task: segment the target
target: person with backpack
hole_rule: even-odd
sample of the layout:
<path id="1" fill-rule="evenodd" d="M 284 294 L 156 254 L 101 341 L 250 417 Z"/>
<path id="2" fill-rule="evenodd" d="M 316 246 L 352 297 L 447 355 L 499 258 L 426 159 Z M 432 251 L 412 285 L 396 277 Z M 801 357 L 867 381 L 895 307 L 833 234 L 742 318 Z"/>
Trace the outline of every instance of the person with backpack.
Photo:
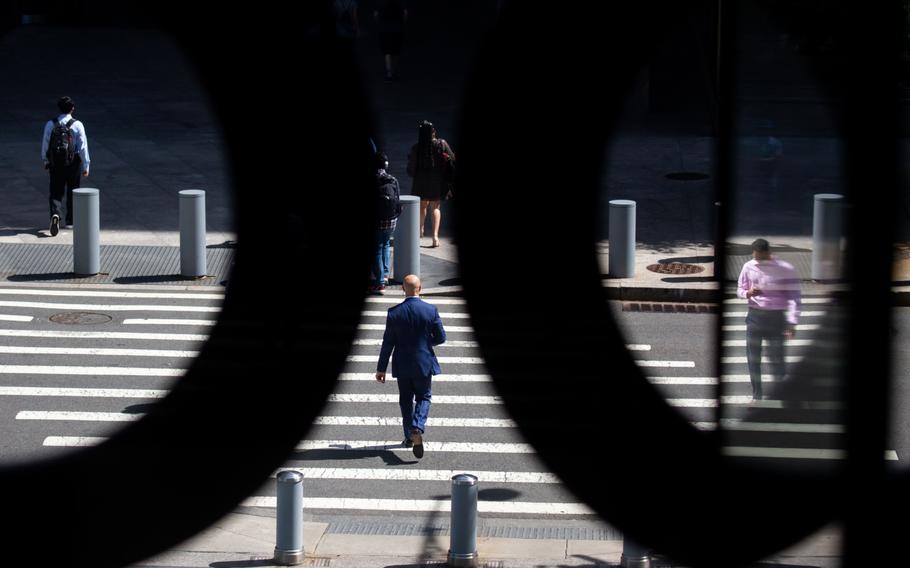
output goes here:
<path id="1" fill-rule="evenodd" d="M 358 4 L 357 0 L 334 0 L 332 5 L 335 18 L 335 29 L 336 37 L 346 41 L 353 42 L 360 34 L 360 28 L 358 14 Z"/>
<path id="2" fill-rule="evenodd" d="M 61 217 L 65 219 L 64 228 L 71 228 L 73 223 L 73 213 L 72 190 L 80 187 L 80 176 L 85 177 L 89 176 L 90 162 L 87 138 L 84 125 L 72 116 L 75 109 L 75 102 L 68 95 L 59 99 L 57 105 L 61 114 L 45 123 L 41 153 L 44 164 L 50 175 L 49 197 L 50 213 L 50 234 L 55 237 L 59 232 Z M 66 199 L 65 214 L 61 212 L 64 195 Z"/>
<path id="3" fill-rule="evenodd" d="M 373 282 L 369 289 L 371 293 L 383 294 L 388 281 L 388 277 L 390 270 L 390 242 L 397 225 L 397 219 L 401 215 L 400 190 L 399 183 L 396 178 L 387 172 L 388 164 L 388 157 L 382 152 L 376 152 L 376 201 L 378 224 L 376 235 L 376 254 L 372 269 L 373 275 Z"/>
<path id="4" fill-rule="evenodd" d="M 439 247 L 439 230 L 441 222 L 440 201 L 452 197 L 455 166 L 455 154 L 445 140 L 437 137 L 436 130 L 431 122 L 425 120 L 418 124 L 418 142 L 410 149 L 407 172 L 413 179 L 411 194 L 420 196 L 420 237 L 424 236 L 424 226 L 428 210 L 432 212 L 433 219 L 432 224 L 433 230 L 432 247 Z"/>

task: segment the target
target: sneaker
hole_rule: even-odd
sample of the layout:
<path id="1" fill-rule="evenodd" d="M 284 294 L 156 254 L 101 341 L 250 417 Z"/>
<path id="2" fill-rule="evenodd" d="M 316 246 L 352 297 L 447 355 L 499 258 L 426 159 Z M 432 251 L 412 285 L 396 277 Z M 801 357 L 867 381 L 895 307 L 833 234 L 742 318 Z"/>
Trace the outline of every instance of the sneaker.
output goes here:
<path id="1" fill-rule="evenodd" d="M 403 447 L 407 448 L 411 448 L 414 444 L 410 438 L 405 438 L 402 443 Z"/>
<path id="2" fill-rule="evenodd" d="M 410 439 L 413 444 L 412 450 L 415 457 L 419 459 L 423 457 L 424 453 L 422 434 L 420 430 L 416 428 L 411 431 Z"/>
<path id="3" fill-rule="evenodd" d="M 60 219 L 59 215 L 53 215 L 51 219 L 50 230 L 51 236 L 56 236 L 59 232 Z"/>

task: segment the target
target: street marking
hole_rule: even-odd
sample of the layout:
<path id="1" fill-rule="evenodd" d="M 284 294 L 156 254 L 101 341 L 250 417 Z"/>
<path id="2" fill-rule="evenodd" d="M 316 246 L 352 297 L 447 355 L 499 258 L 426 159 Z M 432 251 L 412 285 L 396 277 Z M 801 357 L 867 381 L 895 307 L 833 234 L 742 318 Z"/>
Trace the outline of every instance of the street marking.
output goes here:
<path id="1" fill-rule="evenodd" d="M 218 323 L 214 320 L 184 319 L 137 319 L 124 319 L 123 324 L 128 325 L 182 325 L 205 326 L 212 326 Z"/>
<path id="2" fill-rule="evenodd" d="M 105 437 L 77 437 L 51 436 L 44 439 L 43 446 L 48 447 L 88 447 L 98 445 L 107 440 Z"/>
<path id="3" fill-rule="evenodd" d="M 437 357 L 439 363 L 460 364 L 476 364 L 481 365 L 485 363 L 481 357 Z M 378 361 L 378 354 L 376 355 L 352 355 L 347 357 L 346 361 L 350 363 L 360 363 L 364 362 L 375 363 Z"/>
<path id="4" fill-rule="evenodd" d="M 821 326 L 817 324 L 798 324 L 796 327 L 797 331 L 815 331 L 820 330 Z M 747 329 L 746 325 L 729 325 L 727 326 L 722 326 L 722 331 L 729 331 L 733 332 L 740 331 L 746 331 Z"/>
<path id="5" fill-rule="evenodd" d="M 810 346 L 819 343 L 817 340 L 795 339 L 792 340 L 785 340 L 783 345 L 793 347 Z M 722 346 L 727 347 L 747 347 L 747 341 L 743 339 L 744 340 L 726 340 L 722 342 Z"/>
<path id="6" fill-rule="evenodd" d="M 647 379 L 651 384 L 660 385 L 717 385 L 717 379 L 713 377 L 674 377 L 648 376 Z"/>
<path id="7" fill-rule="evenodd" d="M 54 355 L 74 355 L 152 357 L 185 358 L 192 358 L 198 355 L 199 351 L 167 350 L 133 349 L 109 348 L 67 348 L 45 347 L 0 346 L 0 354 L 31 354 Z"/>
<path id="8" fill-rule="evenodd" d="M 732 431 L 766 432 L 791 433 L 843 434 L 846 430 L 842 424 L 781 423 L 750 422 L 732 419 L 721 419 L 721 425 L 722 429 Z"/>
<path id="9" fill-rule="evenodd" d="M 328 398 L 328 402 L 351 403 L 398 403 L 399 399 L 399 395 L 395 394 L 331 394 Z M 503 404 L 502 399 L 497 396 L 458 396 L 432 395 L 432 404 L 459 404 L 482 405 L 499 405 Z"/>
<path id="10" fill-rule="evenodd" d="M 799 315 L 800 318 L 809 317 L 822 317 L 828 313 L 825 311 L 801 311 Z M 731 311 L 729 312 L 723 312 L 722 315 L 724 317 L 746 317 L 749 312 L 743 311 Z"/>
<path id="11" fill-rule="evenodd" d="M 440 312 L 439 314 L 441 318 L 456 319 L 466 319 L 470 318 L 470 314 L 466 313 L 450 312 Z M 367 310 L 362 312 L 362 317 L 387 317 L 387 311 L 371 311 Z"/>
<path id="12" fill-rule="evenodd" d="M 827 297 L 803 297 L 799 300 L 801 304 L 829 304 L 833 302 L 833 298 Z M 724 304 L 741 304 L 746 305 L 747 300 L 743 299 L 736 297 L 738 298 L 729 298 L 724 300 Z"/>
<path id="13" fill-rule="evenodd" d="M 778 409 L 785 408 L 785 401 L 779 400 L 764 400 L 754 401 L 750 395 L 721 396 L 721 405 L 750 405 L 763 408 Z M 668 398 L 667 403 L 671 406 L 685 408 L 715 408 L 719 405 L 717 399 L 683 398 Z M 817 410 L 837 410 L 843 407 L 842 403 L 834 401 L 797 401 L 792 404 L 804 409 Z"/>
<path id="14" fill-rule="evenodd" d="M 132 389 L 79 388 L 33 387 L 0 386 L 0 396 L 46 396 L 100 398 L 135 398 L 156 399 L 165 397 L 168 390 Z"/>
<path id="15" fill-rule="evenodd" d="M 213 313 L 221 311 L 221 307 L 178 305 L 161 304 L 157 305 L 131 305 L 109 304 L 77 304 L 10 301 L 0 301 L 0 307 L 12 307 L 42 309 L 83 310 L 106 311 L 159 311 L 182 312 L 204 312 Z"/>
<path id="16" fill-rule="evenodd" d="M 636 364 L 641 367 L 654 368 L 694 368 L 696 364 L 692 361 L 662 361 L 658 360 L 654 361 L 648 360 L 635 360 Z"/>
<path id="17" fill-rule="evenodd" d="M 451 504 L 450 499 L 430 500 L 381 499 L 351 498 L 325 498 L 307 497 L 305 501 L 306 509 L 357 510 L 428 512 L 450 512 Z M 478 500 L 477 510 L 481 513 L 526 514 L 561 516 L 566 515 L 592 515 L 597 514 L 584 504 L 570 503 L 508 502 L 498 501 L 486 501 Z M 241 502 L 241 506 L 250 507 L 277 508 L 277 497 L 251 497 Z"/>
<path id="18" fill-rule="evenodd" d="M 126 422 L 139 420 L 143 415 L 141 414 L 131 414 L 111 412 L 90 412 L 68 411 L 20 411 L 16 416 L 17 420 L 72 421 L 113 422 Z"/>
<path id="19" fill-rule="evenodd" d="M 436 305 L 466 305 L 466 300 L 459 298 L 449 298 L 433 297 L 431 298 L 426 297 L 421 298 L 424 302 Z M 371 297 L 373 296 L 365 298 L 367 303 L 390 304 L 399 304 L 403 302 L 405 298 L 400 296 L 380 297 Z"/>
<path id="20" fill-rule="evenodd" d="M 827 460 L 841 460 L 846 459 L 848 453 L 844 450 L 836 449 L 792 448 L 735 447 L 737 446 L 722 448 L 723 454 L 732 457 L 764 458 L 781 459 L 804 459 Z M 897 461 L 898 457 L 895 451 L 887 450 L 884 457 L 885 461 Z"/>
<path id="21" fill-rule="evenodd" d="M 278 471 L 295 471 L 302 474 L 305 479 L 333 479 L 399 481 L 442 481 L 449 482 L 454 476 L 464 472 L 463 470 L 388 469 L 346 468 L 282 468 Z M 472 471 L 470 473 L 484 483 L 519 483 L 542 484 L 557 484 L 562 482 L 557 476 L 551 473 L 535 472 Z"/>
<path id="22" fill-rule="evenodd" d="M 509 443 L 473 443 L 451 442 L 434 442 L 424 440 L 424 447 L 427 452 L 460 453 L 481 453 L 528 454 L 536 452 L 531 444 Z M 333 440 L 307 440 L 297 444 L 296 449 L 302 451 L 326 450 L 339 451 L 391 451 L 411 453 L 411 449 L 403 447 L 400 440 L 392 441 L 355 441 Z"/>
<path id="23" fill-rule="evenodd" d="M 447 340 L 446 342 L 437 346 L 438 347 L 449 347 L 474 348 L 479 347 L 479 343 L 475 341 Z M 353 342 L 354 345 L 363 346 L 381 346 L 382 342 L 382 339 L 358 339 Z M 626 345 L 627 350 L 634 351 L 651 351 L 651 345 L 634 344 Z"/>
<path id="24" fill-rule="evenodd" d="M 445 330 L 447 333 L 471 333 L 474 331 L 472 327 L 468 326 L 453 326 L 445 325 Z M 385 324 L 358 324 L 358 330 L 377 331 L 375 330 L 381 331 L 385 330 Z"/>
<path id="25" fill-rule="evenodd" d="M 442 382 L 492 382 L 491 376 L 483 374 L 443 374 L 439 375 L 435 375 L 432 380 L 433 383 Z M 345 381 L 375 381 L 375 373 L 343 373 L 339 375 L 338 380 Z M 387 375 L 387 380 L 395 380 L 393 376 Z"/>
<path id="26" fill-rule="evenodd" d="M 93 291 L 75 289 L 57 290 L 17 288 L 6 288 L 0 287 L 0 294 L 14 295 L 77 297 L 131 298 L 160 299 L 187 299 L 224 300 L 224 294 L 202 293 L 164 293 L 142 292 Z"/>
<path id="27" fill-rule="evenodd" d="M 8 315 L 0 315 L 0 321 L 23 322 L 30 322 L 35 318 L 32 316 Z"/>
<path id="28" fill-rule="evenodd" d="M 400 416 L 379 417 L 363 416 L 324 416 L 315 418 L 314 425 L 337 426 L 402 426 L 402 420 Z M 518 425 L 511 419 L 469 418 L 445 418 L 429 417 L 427 422 L 429 426 L 438 427 L 500 428 L 514 428 Z"/>
<path id="29" fill-rule="evenodd" d="M 71 375 L 126 376 L 177 377 L 184 375 L 186 369 L 155 368 L 107 367 L 72 366 L 43 366 L 21 365 L 0 365 L 0 374 L 22 374 L 55 375 L 67 376 Z"/>
<path id="30" fill-rule="evenodd" d="M 167 334 L 145 333 L 113 332 L 78 331 L 53 331 L 31 330 L 0 330 L 0 337 L 19 337 L 85 339 L 109 339 L 188 341 L 205 341 L 210 336 L 199 334 Z"/>
<path id="31" fill-rule="evenodd" d="M 747 363 L 747 357 L 743 356 L 733 356 L 729 357 L 722 357 L 721 362 L 723 364 L 743 364 Z M 805 358 L 802 356 L 785 356 L 785 363 L 798 363 L 800 362 Z M 772 363 L 771 359 L 767 357 L 762 357 L 762 363 Z"/>

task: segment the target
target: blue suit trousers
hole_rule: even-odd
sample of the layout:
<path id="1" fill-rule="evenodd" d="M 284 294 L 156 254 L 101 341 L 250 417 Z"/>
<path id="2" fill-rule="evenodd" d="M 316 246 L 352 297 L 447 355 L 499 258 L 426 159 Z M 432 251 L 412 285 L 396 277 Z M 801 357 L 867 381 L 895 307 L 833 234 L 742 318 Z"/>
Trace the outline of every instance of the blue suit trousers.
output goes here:
<path id="1" fill-rule="evenodd" d="M 430 409 L 432 396 L 431 389 L 432 375 L 414 377 L 397 377 L 399 392 L 399 399 L 404 435 L 405 439 L 409 438 L 412 429 L 417 427 L 423 434 Z"/>

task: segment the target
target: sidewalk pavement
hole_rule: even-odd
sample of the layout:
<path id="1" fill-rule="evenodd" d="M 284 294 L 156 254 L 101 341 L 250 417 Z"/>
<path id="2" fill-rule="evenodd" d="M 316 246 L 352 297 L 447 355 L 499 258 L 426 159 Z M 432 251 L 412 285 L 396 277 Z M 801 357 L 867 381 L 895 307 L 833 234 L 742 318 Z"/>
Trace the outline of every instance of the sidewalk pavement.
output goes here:
<path id="1" fill-rule="evenodd" d="M 326 533 L 326 523 L 305 522 L 303 527 L 305 558 L 303 566 L 322 566 L 336 568 L 403 568 L 445 564 L 450 538 L 443 536 L 346 535 Z M 234 568 L 276 566 L 272 561 L 275 545 L 275 518 L 235 512 L 224 517 L 204 532 L 165 553 L 138 563 L 133 567 L 190 568 L 201 567 Z M 493 568 L 588 567 L 619 566 L 623 541 L 594 541 L 555 539 L 542 540 L 491 538 L 477 538 L 478 566 Z M 832 525 L 803 542 L 774 556 L 767 565 L 812 568 L 834 568 L 840 564 L 840 531 Z M 663 567 L 677 566 L 667 559 L 658 559 L 652 564 Z"/>

